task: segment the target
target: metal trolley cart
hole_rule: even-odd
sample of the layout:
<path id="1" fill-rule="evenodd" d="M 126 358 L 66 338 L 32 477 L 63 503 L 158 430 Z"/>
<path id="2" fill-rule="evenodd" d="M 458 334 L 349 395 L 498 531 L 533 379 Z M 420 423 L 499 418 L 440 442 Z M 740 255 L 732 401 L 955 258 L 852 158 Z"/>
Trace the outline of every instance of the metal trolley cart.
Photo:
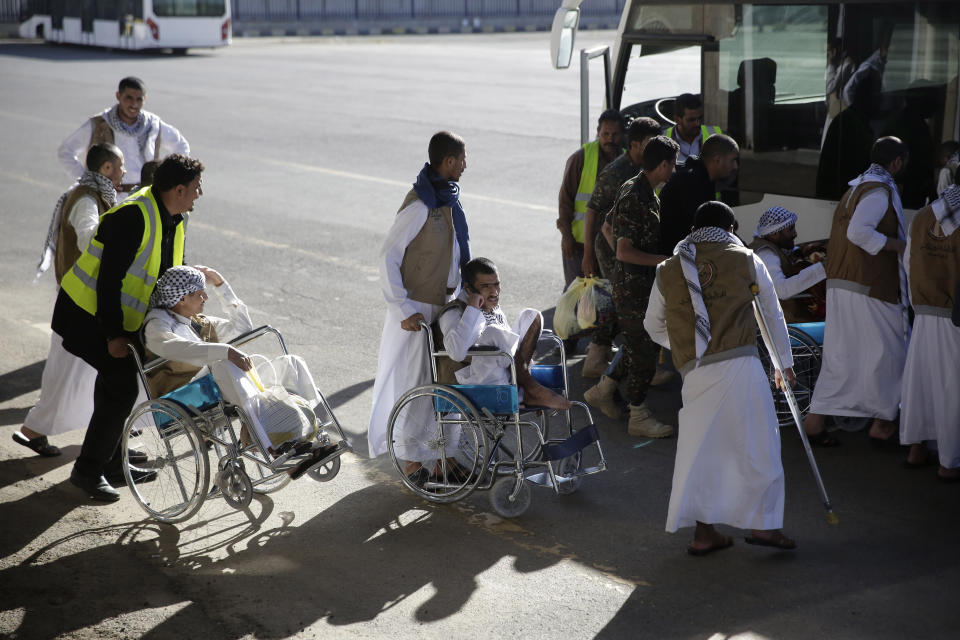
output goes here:
<path id="1" fill-rule="evenodd" d="M 126 463 L 123 468 L 127 484 L 140 506 L 155 519 L 167 523 L 185 521 L 196 513 L 207 498 L 222 497 L 232 508 L 241 509 L 250 504 L 254 493 L 269 494 L 286 486 L 291 480 L 289 472 L 303 463 L 311 478 L 323 482 L 332 480 L 340 470 L 340 456 L 352 449 L 328 403 L 318 389 L 319 404 L 311 413 L 316 419 L 317 432 L 312 441 L 299 443 L 271 452 L 269 443 L 261 442 L 243 409 L 224 400 L 212 376 L 208 374 L 158 398 L 151 398 L 136 407 L 125 424 L 121 445 L 124 451 L 138 451 L 147 455 L 147 462 L 135 465 L 156 471 L 156 479 L 135 483 Z M 283 355 L 289 354 L 281 333 L 270 326 L 262 326 L 231 341 L 237 347 L 266 336 L 274 336 Z M 146 374 L 163 364 L 162 358 L 143 365 L 138 353 L 134 352 L 143 385 L 149 395 Z M 214 485 L 211 490 L 211 460 L 215 466 Z"/>
<path id="2" fill-rule="evenodd" d="M 605 470 L 606 464 L 589 408 L 581 402 L 574 402 L 570 410 L 560 411 L 539 407 L 519 407 L 515 364 L 510 353 L 472 349 L 467 354 L 473 358 L 499 357 L 509 361 L 511 385 L 473 385 L 441 384 L 437 382 L 437 358 L 449 356 L 445 351 L 436 351 L 431 329 L 421 322 L 429 354 L 433 382 L 413 388 L 401 397 L 391 412 L 387 435 L 390 456 L 405 485 L 417 495 L 436 503 L 451 503 L 467 497 L 475 490 L 488 490 L 492 507 L 502 517 L 517 517 L 527 509 L 531 501 L 530 483 L 551 488 L 558 494 L 570 494 L 579 488 L 582 477 Z M 533 364 L 530 372 L 540 383 L 566 397 L 568 386 L 563 341 L 549 331 L 540 339 L 557 348 L 559 364 Z M 412 450 L 432 452 L 438 459 L 439 473 L 432 473 L 427 477 L 408 477 L 403 468 Z M 581 426 L 575 428 L 571 413 L 583 416 Z M 398 428 L 398 421 L 413 427 Z"/>

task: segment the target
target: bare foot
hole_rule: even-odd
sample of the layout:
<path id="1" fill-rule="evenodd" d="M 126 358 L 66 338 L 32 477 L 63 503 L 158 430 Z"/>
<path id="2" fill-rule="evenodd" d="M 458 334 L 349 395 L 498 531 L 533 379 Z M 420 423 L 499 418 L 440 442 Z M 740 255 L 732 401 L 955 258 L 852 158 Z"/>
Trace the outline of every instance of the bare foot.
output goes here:
<path id="1" fill-rule="evenodd" d="M 42 434 L 34 431 L 24 426 L 21 426 L 20 431 L 25 437 L 31 440 L 44 436 Z"/>
<path id="2" fill-rule="evenodd" d="M 422 467 L 421 463 L 417 462 L 405 462 L 404 471 L 404 475 L 409 475 Z"/>
<path id="3" fill-rule="evenodd" d="M 952 482 L 960 481 L 960 467 L 956 468 L 949 468 L 940 466 L 938 470 L 938 476 L 945 481 Z"/>
<path id="4" fill-rule="evenodd" d="M 700 556 L 705 555 L 714 551 L 725 549 L 733 545 L 733 541 L 731 537 L 719 533 L 712 525 L 699 522 L 697 522 L 694 539 L 688 547 L 688 553 L 695 556 Z"/>
<path id="5" fill-rule="evenodd" d="M 751 530 L 751 535 L 745 538 L 745 541 L 750 544 L 772 547 L 787 550 L 795 549 L 797 545 L 795 541 L 787 537 L 779 530 Z"/>
<path id="6" fill-rule="evenodd" d="M 928 459 L 928 451 L 926 445 L 922 443 L 911 444 L 906 463 L 910 466 L 921 466 L 925 465 Z"/>
<path id="7" fill-rule="evenodd" d="M 531 380 L 528 384 L 524 386 L 524 402 L 529 405 L 536 406 L 540 406 L 554 409 L 565 410 L 571 408 L 572 403 L 562 396 Z"/>
<path id="8" fill-rule="evenodd" d="M 894 423 L 887 420 L 875 419 L 871 425 L 868 436 L 877 440 L 886 441 L 896 437 L 896 427 Z"/>

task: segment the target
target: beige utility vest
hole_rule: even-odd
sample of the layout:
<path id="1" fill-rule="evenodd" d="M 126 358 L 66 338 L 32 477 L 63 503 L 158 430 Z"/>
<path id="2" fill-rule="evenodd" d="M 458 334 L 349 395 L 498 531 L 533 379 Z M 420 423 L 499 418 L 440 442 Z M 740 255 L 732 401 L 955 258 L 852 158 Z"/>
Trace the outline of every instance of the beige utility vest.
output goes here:
<path id="1" fill-rule="evenodd" d="M 888 197 L 887 211 L 876 228 L 877 232 L 895 240 L 899 237 L 897 213 L 893 206 L 889 188 L 882 183 L 869 182 L 850 189 L 842 196 L 835 211 L 831 233 L 827 248 L 826 266 L 827 288 L 845 288 L 891 304 L 897 304 L 899 297 L 899 273 L 898 256 L 896 252 L 882 250 L 876 255 L 871 255 L 848 239 L 847 232 L 851 218 L 859 202 L 869 193 L 882 188 Z"/>
<path id="2" fill-rule="evenodd" d="M 796 268 L 789 256 L 781 247 L 763 238 L 756 238 L 747 246 L 754 251 L 761 248 L 768 248 L 774 251 L 780 260 L 780 266 L 784 275 L 789 278 L 799 273 L 800 269 Z M 790 298 L 792 299 L 779 299 L 787 323 L 810 321 L 812 319 L 805 303 L 802 299 Z"/>
<path id="3" fill-rule="evenodd" d="M 54 258 L 54 268 L 56 280 L 59 285 L 62 278 L 78 259 L 83 252 L 77 246 L 77 235 L 75 230 L 68 220 L 70 211 L 81 197 L 89 196 L 95 199 L 100 216 L 112 207 L 104 201 L 97 190 L 83 185 L 77 185 L 67 198 L 62 208 L 56 252 Z"/>
<path id="4" fill-rule="evenodd" d="M 697 243 L 696 262 L 700 284 L 711 327 L 711 339 L 701 360 L 702 365 L 743 356 L 757 356 L 756 338 L 758 329 L 753 312 L 750 285 L 756 282 L 752 250 L 726 243 Z M 657 285 L 664 298 L 668 334 L 674 365 L 683 375 L 695 366 L 696 359 L 694 320 L 695 316 L 689 291 L 682 270 L 680 257 L 676 255 L 663 262 L 657 271 Z"/>
<path id="5" fill-rule="evenodd" d="M 419 232 L 407 247 L 400 268 L 403 286 L 407 291 L 409 298 L 418 302 L 442 306 L 454 291 L 447 286 L 450 265 L 453 257 L 454 230 L 451 207 L 428 209 L 427 219 Z M 419 198 L 412 188 L 405 198 L 398 212 L 404 209 Z"/>
<path id="6" fill-rule="evenodd" d="M 186 384 L 200 371 L 201 367 L 182 362 L 168 361 L 147 375 L 151 396 L 155 398 L 170 392 Z M 200 337 L 203 342 L 213 343 L 219 341 L 216 331 L 211 321 L 205 315 L 196 315 L 192 319 L 200 324 Z M 147 350 L 146 355 L 148 361 L 158 357 Z"/>
<path id="7" fill-rule="evenodd" d="M 960 233 L 955 232 L 949 236 L 945 236 L 933 212 L 932 207 L 928 206 L 915 215 L 911 228 L 909 270 L 910 268 L 910 297 L 915 313 L 950 318 L 960 274 Z"/>

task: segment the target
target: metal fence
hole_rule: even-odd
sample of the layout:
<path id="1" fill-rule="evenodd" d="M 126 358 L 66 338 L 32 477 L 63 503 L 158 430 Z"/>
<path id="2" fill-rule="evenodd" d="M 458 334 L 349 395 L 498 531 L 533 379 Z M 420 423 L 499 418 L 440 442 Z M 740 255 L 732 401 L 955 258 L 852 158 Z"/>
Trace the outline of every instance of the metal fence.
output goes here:
<path id="1" fill-rule="evenodd" d="M 11 23 L 20 22 L 23 16 L 21 14 L 21 7 L 26 5 L 26 0 L 0 0 L 0 22 Z"/>
<path id="2" fill-rule="evenodd" d="M 284 21 L 314 21 L 328 19 L 361 21 L 365 20 L 439 18 L 489 18 L 535 16 L 552 16 L 560 5 L 560 0 L 232 0 L 233 15 L 235 20 Z M 583 15 L 620 15 L 626 0 L 593 0 L 582 7 Z"/>

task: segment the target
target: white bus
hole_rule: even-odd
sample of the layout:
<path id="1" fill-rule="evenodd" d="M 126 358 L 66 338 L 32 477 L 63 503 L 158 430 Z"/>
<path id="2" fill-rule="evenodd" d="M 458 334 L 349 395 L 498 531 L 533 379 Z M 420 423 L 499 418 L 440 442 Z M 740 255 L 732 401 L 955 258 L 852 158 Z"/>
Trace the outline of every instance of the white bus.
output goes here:
<path id="1" fill-rule="evenodd" d="M 132 50 L 154 49 L 169 49 L 177 53 L 185 53 L 188 48 L 209 48 L 230 45 L 232 38 L 230 0 L 29 0 L 26 9 L 27 19 L 20 25 L 20 36 L 27 38 L 42 38 L 49 42 Z"/>
<path id="2" fill-rule="evenodd" d="M 673 98 L 680 93 L 700 94 L 704 105 L 704 125 L 717 125 L 741 145 L 738 218 L 742 229 L 752 229 L 763 210 L 776 204 L 801 214 L 798 232 L 803 240 L 827 238 L 840 185 L 866 168 L 862 158 L 874 136 L 899 135 L 912 150 L 904 181 L 904 206 L 914 210 L 922 206 L 935 174 L 938 148 L 943 141 L 960 140 L 960 1 L 948 0 L 920 2 L 909 0 L 768 0 L 754 3 L 711 0 L 627 0 L 609 56 L 607 103 L 627 115 L 647 115 L 659 119 L 665 128 L 673 124 Z M 828 48 L 834 70 L 872 64 L 880 70 L 871 87 L 857 87 L 858 109 L 850 109 L 842 90 L 827 95 Z M 573 53 L 580 0 L 565 0 L 555 18 L 551 53 L 555 68 L 568 66 Z M 651 69 L 676 69 L 668 84 L 649 82 Z"/>

